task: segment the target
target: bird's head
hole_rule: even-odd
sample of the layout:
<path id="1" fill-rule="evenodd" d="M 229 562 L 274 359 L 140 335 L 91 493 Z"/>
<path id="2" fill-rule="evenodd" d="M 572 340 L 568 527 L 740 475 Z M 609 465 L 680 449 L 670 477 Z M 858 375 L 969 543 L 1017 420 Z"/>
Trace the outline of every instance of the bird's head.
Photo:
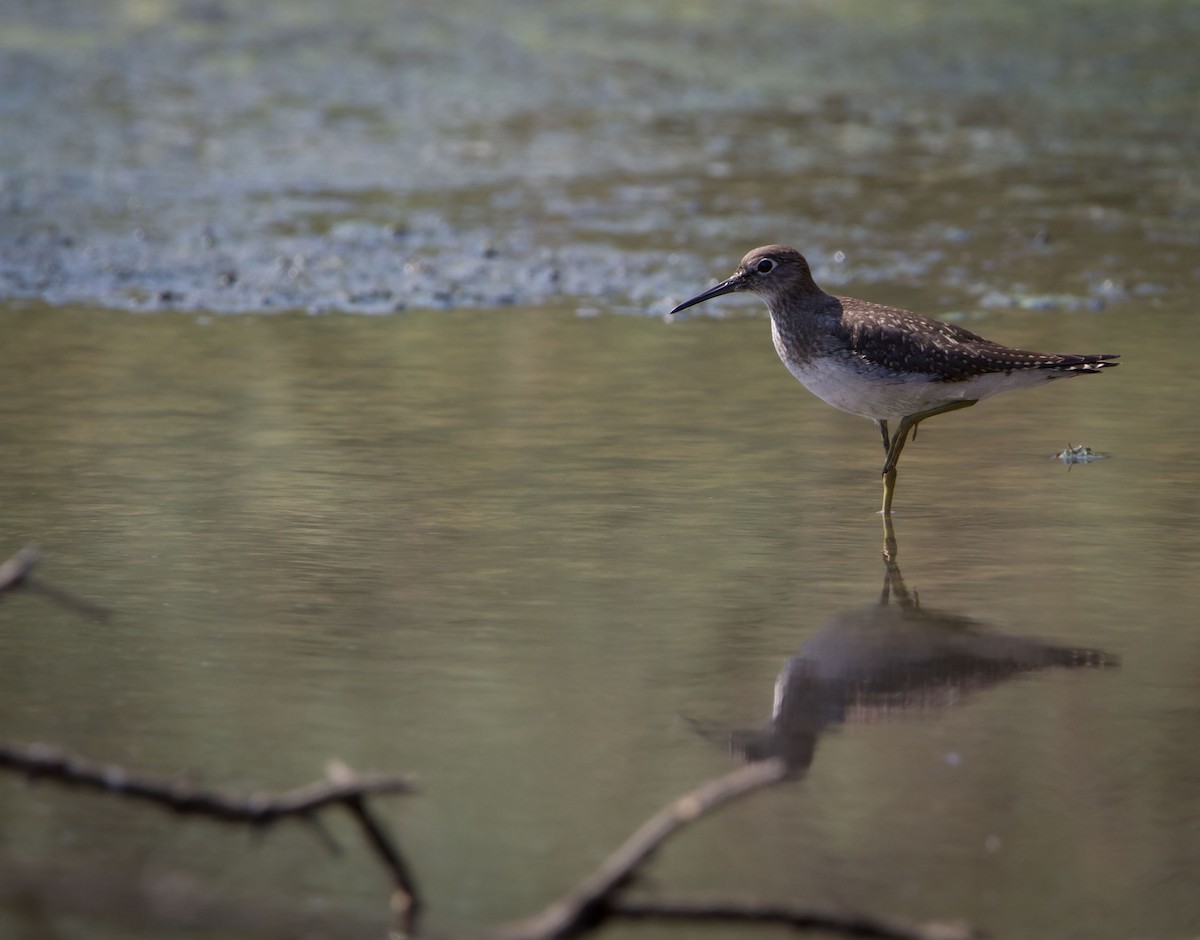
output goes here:
<path id="1" fill-rule="evenodd" d="M 675 314 L 689 307 L 722 295 L 740 291 L 750 291 L 761 297 L 770 306 L 772 300 L 794 293 L 819 293 L 806 260 L 796 249 L 781 245 L 770 245 L 757 248 L 745 255 L 733 276 L 675 307 L 670 313 Z"/>

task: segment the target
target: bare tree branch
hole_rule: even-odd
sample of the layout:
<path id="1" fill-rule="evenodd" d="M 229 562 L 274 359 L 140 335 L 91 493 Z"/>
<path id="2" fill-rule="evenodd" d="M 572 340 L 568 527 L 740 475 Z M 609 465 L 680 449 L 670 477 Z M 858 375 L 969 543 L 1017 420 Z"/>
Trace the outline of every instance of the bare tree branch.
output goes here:
<path id="1" fill-rule="evenodd" d="M 240 799 L 220 793 L 200 790 L 185 784 L 137 776 L 118 766 L 95 763 L 45 745 L 18 746 L 0 743 L 0 769 L 17 770 L 36 780 L 46 778 L 65 785 L 92 789 L 153 803 L 176 813 L 203 816 L 224 822 L 266 826 L 291 816 L 316 824 L 316 812 L 337 805 L 344 806 L 363 832 L 371 848 L 392 876 L 395 892 L 393 904 L 402 935 L 413 932 L 421 907 L 415 883 L 406 862 L 381 823 L 368 810 L 365 799 L 368 795 L 415 792 L 413 784 L 406 778 L 390 776 L 359 776 L 342 763 L 331 764 L 328 782 L 318 782 L 277 795 L 258 795 Z"/>
<path id="2" fill-rule="evenodd" d="M 577 936 L 594 928 L 613 915 L 617 895 L 631 880 L 640 868 L 668 838 L 683 827 L 746 795 L 781 782 L 789 777 L 789 766 L 782 758 L 772 758 L 761 762 L 748 764 L 719 777 L 711 779 L 671 803 L 646 822 L 595 871 L 564 897 L 530 919 L 512 924 L 485 935 L 490 940 L 547 940 Z"/>
<path id="3" fill-rule="evenodd" d="M 362 794 L 344 798 L 343 804 L 362 831 L 369 845 L 391 875 L 395 889 L 392 898 L 392 909 L 397 921 L 397 931 L 401 937 L 411 936 L 415 931 L 422 909 L 421 901 L 414 874 L 382 824 L 369 809 Z M 356 778 L 349 767 L 341 762 L 333 762 L 328 769 L 328 775 L 333 782 L 350 781 Z"/>
<path id="4" fill-rule="evenodd" d="M 703 923 L 729 922 L 788 926 L 884 940 L 980 940 L 984 935 L 966 925 L 945 923 L 913 924 L 895 919 L 848 913 L 844 914 L 816 911 L 788 905 L 753 901 L 683 901 L 628 900 L 622 895 L 639 871 L 665 841 L 686 826 L 740 798 L 793 778 L 795 768 L 782 757 L 775 757 L 749 764 L 706 782 L 668 805 L 645 823 L 576 888 L 532 918 L 508 925 L 484 935 L 484 940 L 561 940 L 586 934 L 612 918 Z"/>
<path id="5" fill-rule="evenodd" d="M 410 779 L 394 776 L 366 776 L 331 782 L 318 782 L 276 795 L 258 795 L 242 798 L 197 789 L 187 784 L 138 776 L 116 765 L 96 763 L 46 745 L 38 744 L 23 746 L 0 743 L 0 768 L 18 770 L 33 779 L 50 779 L 63 784 L 98 790 L 153 803 L 180 814 L 200 815 L 226 822 L 241 822 L 265 826 L 289 816 L 305 817 L 332 805 L 374 794 L 412 793 L 416 790 Z"/>

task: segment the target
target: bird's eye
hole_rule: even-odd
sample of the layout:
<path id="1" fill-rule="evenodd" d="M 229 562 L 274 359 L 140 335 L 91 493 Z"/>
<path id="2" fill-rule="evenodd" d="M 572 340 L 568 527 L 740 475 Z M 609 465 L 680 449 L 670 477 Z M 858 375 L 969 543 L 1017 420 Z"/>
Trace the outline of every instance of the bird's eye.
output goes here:
<path id="1" fill-rule="evenodd" d="M 769 258 L 765 258 L 756 265 L 756 271 L 761 274 L 766 274 L 771 272 L 777 266 L 777 262 Z"/>

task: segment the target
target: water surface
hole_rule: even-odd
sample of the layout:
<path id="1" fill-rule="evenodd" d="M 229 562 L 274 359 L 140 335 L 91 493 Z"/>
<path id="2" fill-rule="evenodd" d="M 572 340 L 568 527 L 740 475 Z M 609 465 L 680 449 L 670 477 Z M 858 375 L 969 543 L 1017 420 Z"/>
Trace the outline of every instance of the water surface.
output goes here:
<path id="1" fill-rule="evenodd" d="M 728 742 L 772 742 L 776 676 L 801 661 L 859 677 L 853 695 L 814 695 L 789 726 L 805 773 L 689 831 L 655 860 L 646 893 L 788 899 L 914 918 L 965 918 L 1001 937 L 1190 938 L 1200 932 L 1197 713 L 1200 665 L 1194 356 L 1200 227 L 1195 4 L 815 4 L 437 3 L 10 3 L 0 46 L 0 448 L 4 470 L 0 557 L 37 542 L 43 581 L 112 611 L 104 623 L 29 590 L 0 597 L 3 739 L 52 742 L 90 757 L 236 792 L 283 790 L 323 776 L 326 761 L 419 776 L 422 795 L 378 803 L 416 866 L 434 933 L 450 936 L 530 913 L 576 882 L 654 809 L 737 760 Z M 904 453 L 895 522 L 900 574 L 884 568 L 875 429 L 808 396 L 774 359 L 761 306 L 736 297 L 666 320 L 671 305 L 724 277 L 747 248 L 780 240 L 804 249 L 828 289 L 915 308 L 1031 349 L 1122 353 L 1121 368 L 931 420 Z M 0 779 L 0 862 L 105 874 L 124 884 L 198 884 L 224 898 L 328 913 L 354 936 L 385 924 L 387 883 L 348 829 L 333 823 L 342 856 L 298 825 L 259 839 L 106 799 Z M 14 932 L 81 930 L 78 919 L 22 898 L 3 912 Z M 1079 444 L 1108 456 L 1069 468 L 1051 456 Z M 138 914 L 112 932 L 171 932 Z M 1066 664 L 1045 650 L 1099 650 Z M 643 925 L 610 934 L 679 936 Z"/>
<path id="2" fill-rule="evenodd" d="M 579 878 L 653 809 L 732 760 L 712 736 L 768 722 L 777 672 L 830 620 L 876 603 L 884 580 L 875 430 L 808 397 L 773 358 L 763 316 L 675 322 L 548 309 L 371 317 L 135 315 L 37 307 L 5 311 L 6 544 L 40 543 L 44 578 L 114 611 L 100 624 L 27 591 L 1 605 L 6 738 L 51 741 L 86 754 L 236 790 L 283 789 L 320 776 L 332 756 L 363 769 L 417 773 L 424 793 L 386 807 L 429 892 L 432 926 L 457 930 L 527 913 Z M 1046 347 L 1077 347 L 1076 329 L 1127 354 L 1127 367 L 929 422 L 904 458 L 895 523 L 903 574 L 922 607 L 975 619 L 992 633 L 1107 651 L 1120 668 L 1020 673 L 927 706 L 824 730 L 805 778 L 698 827 L 663 854 L 654 872 L 660 890 L 751 894 L 925 917 L 964 916 L 1007 936 L 1122 935 L 1136 924 L 1181 937 L 1195 925 L 1195 751 L 1189 745 L 1197 688 L 1194 490 L 1177 431 L 1187 419 L 1185 368 L 1165 346 L 1162 374 L 1140 367 L 1156 338 L 1121 334 L 1118 318 L 1047 319 L 1025 314 L 1018 330 Z M 5 845 L 31 856 L 192 869 L 231 892 L 300 890 L 336 906 L 376 912 L 387 887 L 361 851 L 330 859 L 307 832 L 283 829 L 257 844 L 218 828 L 6 780 Z M 1050 457 L 1068 441 L 1083 441 L 1112 457 L 1070 470 Z"/>

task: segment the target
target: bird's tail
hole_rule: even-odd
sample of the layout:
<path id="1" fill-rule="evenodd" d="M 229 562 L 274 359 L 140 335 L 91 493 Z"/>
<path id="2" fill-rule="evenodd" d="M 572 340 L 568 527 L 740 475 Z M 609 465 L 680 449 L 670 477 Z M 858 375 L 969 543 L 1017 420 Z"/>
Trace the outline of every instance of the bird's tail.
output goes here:
<path id="1" fill-rule="evenodd" d="M 1040 365 L 1039 367 L 1069 373 L 1095 373 L 1107 368 L 1115 367 L 1121 364 L 1111 360 L 1119 359 L 1119 354 L 1088 354 L 1080 355 L 1064 354 L 1051 361 Z"/>

